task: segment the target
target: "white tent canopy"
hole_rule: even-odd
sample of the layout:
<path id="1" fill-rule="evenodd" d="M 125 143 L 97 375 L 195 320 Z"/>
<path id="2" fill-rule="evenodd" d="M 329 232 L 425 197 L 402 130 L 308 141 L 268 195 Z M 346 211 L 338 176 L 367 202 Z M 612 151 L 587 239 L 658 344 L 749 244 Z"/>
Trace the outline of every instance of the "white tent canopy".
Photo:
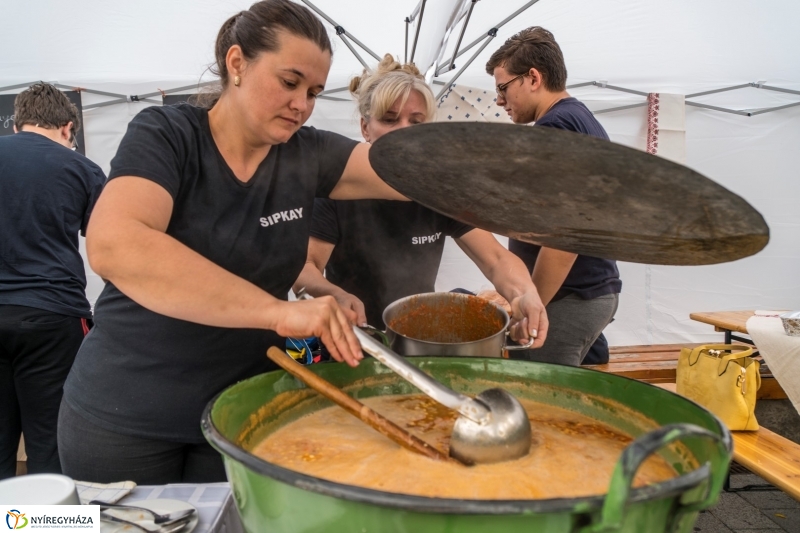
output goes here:
<path id="1" fill-rule="evenodd" d="M 753 82 L 800 91 L 800 65 L 795 56 L 800 44 L 795 22 L 800 19 L 800 5 L 794 0 L 723 0 L 654 2 L 645 0 L 541 0 L 506 25 L 457 82 L 490 90 L 494 82 L 482 69 L 490 53 L 514 32 L 535 24 L 553 31 L 564 52 L 571 84 L 598 81 L 642 92 L 689 94 Z M 800 179 L 800 106 L 749 117 L 692 107 L 686 107 L 686 164 L 744 197 L 763 214 L 771 228 L 771 244 L 756 256 L 728 264 L 699 267 L 672 267 L 620 264 L 624 287 L 617 319 L 606 331 L 612 344 L 640 344 L 712 340 L 720 336 L 688 319 L 689 312 L 703 310 L 800 308 L 800 283 L 797 274 L 800 257 Z M 8 24 L 0 36 L 0 86 L 43 80 L 132 96 L 214 79 L 204 70 L 213 60 L 213 42 L 222 21 L 251 2 L 236 0 L 108 2 L 89 0 L 77 3 L 12 0 L 4 5 Z M 416 1 L 350 0 L 315 0 L 315 5 L 379 55 L 388 52 L 404 57 L 405 19 L 415 9 Z M 149 103 L 131 102 L 84 111 L 86 153 L 106 170 L 130 118 Z M 800 96 L 752 88 L 747 88 L 693 99 L 710 105 L 736 109 L 758 109 L 800 102 Z M 615 142 L 644 149 L 646 133 L 646 107 L 597 115 Z M 488 282 L 456 247 L 448 243 L 436 289 L 488 287 Z M 470 43 L 527 2 L 520 0 L 481 0 L 476 6 L 463 43 Z M 353 104 L 320 100 L 309 124 L 359 138 Z M 642 102 L 643 97 L 591 86 L 571 92 L 594 110 Z M 327 88 L 342 87 L 362 66 L 330 29 L 336 53 Z M 97 276 L 91 276 L 87 292 L 93 302 L 103 285 Z M 109 100 L 107 96 L 83 93 L 84 106 Z M 457 66 L 470 56 L 469 52 L 456 61 Z M 448 73 L 437 78 L 448 82 Z"/>

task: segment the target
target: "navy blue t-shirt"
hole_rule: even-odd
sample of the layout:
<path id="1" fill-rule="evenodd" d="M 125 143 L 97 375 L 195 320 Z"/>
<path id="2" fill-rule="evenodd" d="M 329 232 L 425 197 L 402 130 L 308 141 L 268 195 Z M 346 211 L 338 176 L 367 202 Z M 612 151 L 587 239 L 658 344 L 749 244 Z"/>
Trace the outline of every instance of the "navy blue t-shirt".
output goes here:
<path id="1" fill-rule="evenodd" d="M 91 310 L 85 294 L 86 278 L 83 261 L 79 249 L 79 233 L 84 234 L 93 207 L 105 182 L 105 176 L 100 167 L 85 157 L 40 134 L 32 132 L 20 132 L 13 135 L 0 137 L 0 253 L 0 305 L 25 306 L 74 317 L 91 318 Z"/>
<path id="2" fill-rule="evenodd" d="M 332 283 L 357 297 L 364 303 L 368 324 L 383 329 L 382 313 L 388 305 L 398 299 L 415 294 L 433 292 L 444 248 L 445 236 L 458 238 L 474 228 L 435 212 L 415 202 L 383 200 L 363 200 L 341 201 L 319 198 L 315 201 L 311 230 L 311 236 L 336 245 L 326 268 L 326 278 Z"/>
<path id="3" fill-rule="evenodd" d="M 337 184 L 357 143 L 340 135 L 304 126 L 285 143 L 273 146 L 248 182 L 238 180 L 219 152 L 211 133 L 207 109 L 183 105 L 145 108 L 131 122 L 111 165 L 110 180 L 133 175 L 157 183 L 171 195 L 174 203 L 166 234 L 233 274 L 247 280 L 278 299 L 287 300 L 289 290 L 305 264 L 314 197 L 327 197 Z M 64 387 L 64 400 L 82 417 L 111 431 L 132 436 L 182 442 L 205 442 L 199 425 L 203 409 L 216 394 L 238 381 L 276 368 L 265 355 L 268 347 L 286 345 L 274 330 L 213 327 L 165 316 L 143 307 L 109 282 L 95 304 L 95 325 L 84 340 Z"/>
<path id="4" fill-rule="evenodd" d="M 578 256 L 564 282 L 552 301 L 556 301 L 570 294 L 574 294 L 583 299 L 592 299 L 603 295 L 619 293 L 622 286 L 616 261 L 582 255 Z M 609 140 L 607 133 L 585 105 L 575 98 L 569 97 L 559 101 L 535 123 L 535 126 L 549 127 L 591 135 L 602 139 Z M 513 239 L 509 239 L 509 250 L 523 260 L 530 272 L 534 268 L 541 247 Z"/>

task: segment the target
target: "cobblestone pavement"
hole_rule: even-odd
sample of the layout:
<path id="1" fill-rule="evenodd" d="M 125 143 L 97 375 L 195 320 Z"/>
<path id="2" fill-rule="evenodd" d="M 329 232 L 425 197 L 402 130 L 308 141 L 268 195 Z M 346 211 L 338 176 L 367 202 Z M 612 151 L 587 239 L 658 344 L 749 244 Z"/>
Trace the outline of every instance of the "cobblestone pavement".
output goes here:
<path id="1" fill-rule="evenodd" d="M 716 506 L 700 514 L 693 531 L 701 533 L 800 533 L 800 503 L 778 489 L 767 491 L 722 492 L 720 499 Z M 768 482 L 753 474 L 733 474 L 731 478 L 731 488 L 735 489 L 750 485 L 764 485 Z"/>

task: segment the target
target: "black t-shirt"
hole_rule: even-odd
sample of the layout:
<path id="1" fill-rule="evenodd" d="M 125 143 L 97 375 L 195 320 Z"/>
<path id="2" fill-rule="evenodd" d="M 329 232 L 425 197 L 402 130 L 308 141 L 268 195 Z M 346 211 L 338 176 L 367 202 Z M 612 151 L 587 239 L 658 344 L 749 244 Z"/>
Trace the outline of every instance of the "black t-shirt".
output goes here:
<path id="1" fill-rule="evenodd" d="M 616 261 L 582 255 L 578 255 L 562 286 L 552 300 L 558 300 L 572 293 L 583 299 L 592 299 L 603 295 L 619 293 L 622 286 Z M 602 126 L 583 103 L 571 97 L 559 101 L 535 123 L 535 126 L 549 127 L 591 135 L 608 141 L 610 139 Z M 509 250 L 523 260 L 530 272 L 533 269 L 541 247 L 513 239 L 509 239 Z"/>
<path id="2" fill-rule="evenodd" d="M 211 137 L 207 110 L 185 105 L 146 108 L 133 119 L 113 161 L 110 179 L 129 175 L 150 179 L 167 190 L 175 202 L 166 233 L 218 265 L 283 300 L 305 264 L 314 196 L 326 197 L 338 182 L 356 142 L 333 133 L 303 127 L 284 144 L 273 146 L 248 183 L 239 182 L 225 162 Z M 270 345 L 283 346 L 283 340 L 273 331 L 212 327 L 167 317 L 143 308 L 108 282 L 95 307 L 95 325 L 84 341 L 65 386 L 64 398 L 72 408 L 89 420 L 117 433 L 182 442 L 204 442 L 199 425 L 203 408 L 220 391 L 238 381 L 275 368 L 265 356 Z"/>
<path id="3" fill-rule="evenodd" d="M 357 297 L 364 303 L 369 324 L 383 329 L 382 313 L 386 306 L 396 300 L 410 295 L 434 291 L 434 285 L 443 252 L 445 236 L 458 238 L 474 228 L 444 216 L 414 202 L 374 200 L 339 201 L 324 199 L 316 199 L 314 206 L 311 236 L 336 245 L 326 268 L 326 279 Z"/>
<path id="4" fill-rule="evenodd" d="M 105 175 L 99 167 L 85 157 L 42 135 L 32 132 L 22 132 L 0 138 L 0 257 L 0 305 L 26 306 L 74 317 L 91 318 L 91 310 L 85 294 L 86 278 L 83 260 L 80 254 L 78 232 L 84 234 L 93 207 L 105 182 Z"/>

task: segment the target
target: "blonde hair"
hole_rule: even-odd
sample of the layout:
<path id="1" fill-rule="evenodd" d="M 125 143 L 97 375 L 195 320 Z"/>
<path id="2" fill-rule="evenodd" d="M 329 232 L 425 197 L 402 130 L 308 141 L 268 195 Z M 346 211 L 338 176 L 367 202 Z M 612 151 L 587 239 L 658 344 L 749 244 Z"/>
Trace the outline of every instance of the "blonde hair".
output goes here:
<path id="1" fill-rule="evenodd" d="M 391 54 L 386 54 L 375 70 L 371 72 L 366 70 L 359 76 L 354 77 L 350 83 L 349 90 L 357 101 L 359 114 L 367 121 L 372 117 L 381 119 L 397 99 L 401 98 L 401 107 L 405 104 L 412 90 L 418 91 L 424 98 L 426 105 L 426 121 L 433 120 L 435 113 L 435 100 L 431 90 L 415 65 L 411 64 L 400 64 Z"/>

